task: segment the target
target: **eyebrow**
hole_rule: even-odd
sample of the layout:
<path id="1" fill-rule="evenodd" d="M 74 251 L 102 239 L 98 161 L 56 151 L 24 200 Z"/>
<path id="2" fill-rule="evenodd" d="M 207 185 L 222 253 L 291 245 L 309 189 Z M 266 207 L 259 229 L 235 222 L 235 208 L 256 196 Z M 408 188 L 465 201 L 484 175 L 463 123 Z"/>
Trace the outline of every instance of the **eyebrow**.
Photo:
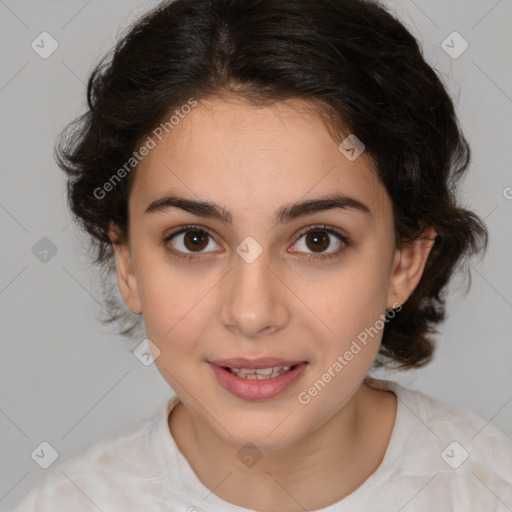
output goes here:
<path id="1" fill-rule="evenodd" d="M 298 218 L 323 211 L 335 209 L 349 210 L 363 213 L 372 218 L 372 213 L 368 206 L 356 199 L 342 194 L 335 194 L 324 197 L 292 203 L 281 207 L 274 215 L 274 224 L 284 224 Z M 170 208 L 177 208 L 195 215 L 218 220 L 228 225 L 232 225 L 232 221 L 233 217 L 231 213 L 222 207 L 212 202 L 202 201 L 198 201 L 173 195 L 168 195 L 152 202 L 146 209 L 144 214 L 156 213 L 165 211 Z"/>

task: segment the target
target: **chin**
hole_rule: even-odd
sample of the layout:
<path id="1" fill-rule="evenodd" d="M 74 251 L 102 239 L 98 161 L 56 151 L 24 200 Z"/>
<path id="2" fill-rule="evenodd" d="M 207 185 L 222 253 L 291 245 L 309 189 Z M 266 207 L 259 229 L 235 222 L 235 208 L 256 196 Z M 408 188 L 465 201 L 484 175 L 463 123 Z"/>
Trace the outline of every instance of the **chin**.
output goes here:
<path id="1" fill-rule="evenodd" d="M 280 414 L 279 419 L 275 420 L 273 416 L 263 419 L 258 420 L 255 414 L 252 419 L 248 419 L 246 413 L 241 421 L 234 421 L 227 423 L 221 421 L 220 423 L 225 427 L 226 431 L 217 425 L 211 425 L 215 430 L 218 436 L 222 438 L 226 443 L 236 448 L 241 448 L 249 443 L 262 451 L 272 451 L 283 450 L 288 448 L 306 436 L 308 432 L 305 428 L 304 422 L 297 423 L 297 418 L 294 418 L 293 423 L 284 419 L 288 414 Z"/>

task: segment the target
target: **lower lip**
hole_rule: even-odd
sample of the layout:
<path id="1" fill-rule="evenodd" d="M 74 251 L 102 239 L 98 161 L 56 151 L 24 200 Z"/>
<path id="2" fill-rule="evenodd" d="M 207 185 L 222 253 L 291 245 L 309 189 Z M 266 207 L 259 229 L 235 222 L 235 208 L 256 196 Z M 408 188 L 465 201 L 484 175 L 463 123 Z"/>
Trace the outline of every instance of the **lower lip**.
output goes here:
<path id="1" fill-rule="evenodd" d="M 290 387 L 300 376 L 308 364 L 303 362 L 298 364 L 291 370 L 280 376 L 270 379 L 246 379 L 239 377 L 217 365 L 209 363 L 220 385 L 235 396 L 247 400 L 263 400 L 276 397 Z"/>

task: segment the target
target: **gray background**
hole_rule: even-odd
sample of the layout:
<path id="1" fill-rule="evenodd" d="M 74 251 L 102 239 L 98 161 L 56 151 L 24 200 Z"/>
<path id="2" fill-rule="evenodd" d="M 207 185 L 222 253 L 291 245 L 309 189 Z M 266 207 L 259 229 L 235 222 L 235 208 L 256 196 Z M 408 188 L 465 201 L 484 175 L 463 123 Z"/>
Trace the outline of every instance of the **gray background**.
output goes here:
<path id="1" fill-rule="evenodd" d="M 172 392 L 154 366 L 140 364 L 121 337 L 97 323 L 99 292 L 82 242 L 66 208 L 64 177 L 52 159 L 54 140 L 65 124 L 82 112 L 85 105 L 85 83 L 96 62 L 113 44 L 122 29 L 157 2 L 130 0 L 42 0 L 0 1 L 0 28 L 1 40 L 0 85 L 1 153 L 0 224 L 2 232 L 0 283 L 2 339 L 0 416 L 2 460 L 0 472 L 0 506 L 9 510 L 46 472 L 35 463 L 30 454 L 45 440 L 58 451 L 57 464 L 118 429 L 151 417 Z M 449 318 L 442 327 L 435 362 L 421 370 L 398 375 L 381 374 L 445 402 L 466 405 L 512 437 L 512 347 L 510 330 L 512 311 L 512 180 L 510 144 L 512 111 L 511 33 L 512 3 L 508 0 L 450 1 L 398 0 L 386 2 L 420 40 L 428 61 L 440 70 L 458 108 L 460 119 L 473 150 L 473 160 L 460 197 L 485 220 L 490 232 L 490 248 L 485 258 L 472 262 L 472 287 L 468 296 L 454 289 L 449 302 Z M 30 46 L 43 30 L 49 32 L 60 46 L 51 56 L 43 60 Z M 450 57 L 441 46 L 443 41 L 455 30 L 470 44 L 467 50 L 457 58 Z M 32 249 L 44 236 L 51 240 L 58 251 L 45 262 L 36 257 Z"/>

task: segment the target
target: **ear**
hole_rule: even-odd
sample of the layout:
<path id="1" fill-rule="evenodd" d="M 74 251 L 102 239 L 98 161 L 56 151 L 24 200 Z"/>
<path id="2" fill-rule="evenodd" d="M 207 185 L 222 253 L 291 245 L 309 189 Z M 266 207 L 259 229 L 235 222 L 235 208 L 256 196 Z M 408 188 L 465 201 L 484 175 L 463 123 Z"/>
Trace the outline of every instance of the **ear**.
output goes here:
<path id="1" fill-rule="evenodd" d="M 394 260 L 392 273 L 390 279 L 387 303 L 387 308 L 396 308 L 398 304 L 402 304 L 407 300 L 418 284 L 422 276 L 427 259 L 434 244 L 436 233 L 433 227 L 427 227 L 418 238 L 411 243 L 404 245 L 401 249 L 397 249 Z"/>
<path id="2" fill-rule="evenodd" d="M 137 285 L 136 277 L 134 272 L 130 248 L 128 243 L 118 243 L 119 235 L 119 230 L 118 226 L 111 222 L 109 232 L 109 237 L 112 243 L 111 245 L 114 253 L 116 266 L 118 285 L 120 292 L 127 307 L 134 313 L 139 314 L 142 310 Z"/>

